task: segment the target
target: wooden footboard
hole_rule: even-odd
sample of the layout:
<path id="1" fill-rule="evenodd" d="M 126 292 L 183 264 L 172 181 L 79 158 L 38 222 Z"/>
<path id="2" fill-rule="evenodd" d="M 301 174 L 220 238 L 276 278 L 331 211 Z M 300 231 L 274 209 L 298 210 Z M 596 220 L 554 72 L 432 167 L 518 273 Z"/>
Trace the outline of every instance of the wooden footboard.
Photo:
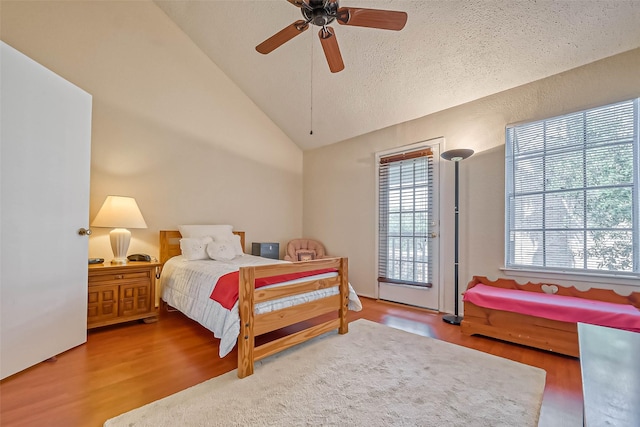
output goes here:
<path id="1" fill-rule="evenodd" d="M 559 321 L 512 312 L 480 307 L 465 300 L 464 305 L 464 317 L 461 323 L 461 332 L 470 335 L 477 334 L 575 357 L 579 357 L 579 350 L 577 330 L 577 323 Z M 492 281 L 482 276 L 474 276 L 467 286 L 467 290 L 481 283 L 485 285 L 507 289 L 514 289 L 526 292 L 543 292 L 544 288 L 553 288 L 556 294 L 573 297 L 622 304 L 631 304 L 640 309 L 640 293 L 632 293 L 628 296 L 622 296 L 611 290 L 599 289 L 594 288 L 586 291 L 581 291 L 574 287 L 565 287 L 548 284 L 540 284 L 528 283 L 521 285 L 510 279 L 500 279 Z"/>
<path id="2" fill-rule="evenodd" d="M 279 264 L 240 268 L 239 312 L 241 321 L 240 334 L 238 340 L 238 377 L 243 378 L 253 373 L 254 362 L 290 347 L 335 329 L 341 334 L 348 333 L 347 315 L 349 290 L 348 285 L 348 258 L 328 258 L 312 261 L 287 264 Z M 261 302 L 337 286 L 340 293 L 325 298 L 263 314 L 255 315 L 255 304 Z M 326 279 L 312 280 L 297 284 L 272 288 L 263 288 L 255 289 L 255 279 L 298 272 L 314 271 L 327 268 L 336 269 L 339 276 Z M 255 346 L 255 337 L 288 326 L 332 312 L 336 314 L 336 318 L 259 346 Z"/>

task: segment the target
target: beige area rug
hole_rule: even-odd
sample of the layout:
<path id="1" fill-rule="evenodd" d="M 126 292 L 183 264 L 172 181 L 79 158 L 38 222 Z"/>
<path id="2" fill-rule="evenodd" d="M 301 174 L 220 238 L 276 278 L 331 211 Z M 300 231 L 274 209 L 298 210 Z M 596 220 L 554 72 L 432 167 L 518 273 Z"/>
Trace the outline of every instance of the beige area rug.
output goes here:
<path id="1" fill-rule="evenodd" d="M 543 370 L 438 340 L 424 337 L 365 320 L 358 320 L 349 324 L 349 334 L 343 335 L 331 332 L 257 363 L 254 375 L 240 380 L 233 371 L 109 420 L 104 424 L 108 427 L 171 426 L 390 426 L 537 426 L 546 376 Z"/>

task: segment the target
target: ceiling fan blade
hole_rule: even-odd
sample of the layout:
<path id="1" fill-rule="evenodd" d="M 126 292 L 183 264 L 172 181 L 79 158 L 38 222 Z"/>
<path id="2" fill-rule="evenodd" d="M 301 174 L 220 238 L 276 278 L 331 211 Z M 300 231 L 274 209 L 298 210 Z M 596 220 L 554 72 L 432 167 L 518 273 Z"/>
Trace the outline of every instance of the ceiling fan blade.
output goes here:
<path id="1" fill-rule="evenodd" d="M 407 12 L 373 9 L 342 7 L 337 10 L 337 20 L 339 24 L 345 25 L 365 27 L 398 31 L 405 27 L 407 19 Z"/>
<path id="2" fill-rule="evenodd" d="M 304 2 L 303 0 L 286 0 L 290 3 L 297 7 L 301 7 Z"/>
<path id="3" fill-rule="evenodd" d="M 307 30 L 309 26 L 308 23 L 303 20 L 298 20 L 264 41 L 255 48 L 259 53 L 266 54 L 271 52 L 296 36 Z"/>
<path id="4" fill-rule="evenodd" d="M 318 34 L 331 72 L 334 73 L 340 72 L 344 69 L 344 65 L 336 37 L 332 27 L 323 27 Z"/>

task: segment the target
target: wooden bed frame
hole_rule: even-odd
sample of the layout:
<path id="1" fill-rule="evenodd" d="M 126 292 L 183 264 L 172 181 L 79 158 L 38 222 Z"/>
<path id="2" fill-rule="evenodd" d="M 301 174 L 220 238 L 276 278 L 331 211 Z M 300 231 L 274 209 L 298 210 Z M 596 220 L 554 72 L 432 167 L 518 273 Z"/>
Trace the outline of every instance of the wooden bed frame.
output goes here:
<path id="1" fill-rule="evenodd" d="M 577 323 L 559 321 L 517 313 L 481 307 L 465 300 L 464 305 L 464 317 L 461 323 L 461 331 L 465 334 L 470 335 L 477 334 L 575 357 L 579 357 L 579 349 L 577 329 Z M 632 293 L 628 296 L 621 296 L 612 290 L 598 289 L 593 288 L 586 291 L 581 291 L 574 287 L 565 287 L 557 285 L 528 283 L 521 285 L 513 280 L 502 278 L 492 281 L 483 276 L 474 276 L 467 286 L 467 290 L 481 283 L 485 285 L 507 289 L 514 289 L 526 292 L 544 292 L 542 287 L 555 286 L 557 290 L 556 294 L 561 295 L 622 304 L 631 304 L 640 309 L 640 293 Z"/>
<path id="2" fill-rule="evenodd" d="M 241 267 L 239 274 L 239 299 L 240 333 L 238 339 L 238 377 L 243 378 L 254 373 L 254 362 L 283 350 L 335 329 L 342 335 L 348 332 L 347 314 L 349 301 L 348 274 L 348 258 L 325 258 L 312 261 L 248 267 Z M 262 302 L 336 286 L 340 288 L 338 294 L 291 307 L 262 314 L 255 314 L 254 304 Z M 336 269 L 338 273 L 336 277 L 271 288 L 263 288 L 255 289 L 255 279 L 292 273 L 328 269 Z M 333 312 L 337 317 L 332 319 L 258 346 L 255 345 L 255 337 L 323 315 Z M 163 265 L 169 258 L 181 254 L 179 243 L 182 234 L 176 230 L 164 231 L 160 232 L 160 261 Z M 244 232 L 233 232 L 240 236 L 242 247 L 245 249 Z"/>

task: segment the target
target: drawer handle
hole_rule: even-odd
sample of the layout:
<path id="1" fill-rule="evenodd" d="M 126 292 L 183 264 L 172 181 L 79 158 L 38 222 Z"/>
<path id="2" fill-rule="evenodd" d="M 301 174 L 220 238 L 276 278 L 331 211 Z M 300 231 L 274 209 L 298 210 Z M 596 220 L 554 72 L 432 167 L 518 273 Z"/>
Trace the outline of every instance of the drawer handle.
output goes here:
<path id="1" fill-rule="evenodd" d="M 118 279 L 123 279 L 124 277 L 124 275 L 116 275 L 115 278 Z"/>

